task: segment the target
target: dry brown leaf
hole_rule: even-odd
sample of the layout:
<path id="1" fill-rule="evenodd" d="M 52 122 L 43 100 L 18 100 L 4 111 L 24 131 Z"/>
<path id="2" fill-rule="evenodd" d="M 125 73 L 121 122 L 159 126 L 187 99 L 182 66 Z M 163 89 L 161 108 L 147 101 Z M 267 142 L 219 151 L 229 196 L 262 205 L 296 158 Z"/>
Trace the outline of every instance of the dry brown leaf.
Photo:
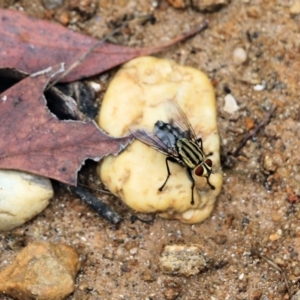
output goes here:
<path id="1" fill-rule="evenodd" d="M 72 185 L 76 185 L 77 172 L 86 158 L 98 160 L 111 153 L 116 154 L 130 141 L 130 137 L 120 138 L 114 138 L 107 135 L 97 127 L 93 121 L 86 123 L 72 120 L 64 121 L 58 120 L 56 116 L 51 113 L 46 106 L 46 101 L 44 97 L 43 92 L 49 80 L 58 73 L 61 66 L 57 66 L 46 71 L 27 77 L 0 95 L 0 117 L 1 121 L 0 132 L 0 169 L 15 169 L 29 172 L 54 179 Z"/>

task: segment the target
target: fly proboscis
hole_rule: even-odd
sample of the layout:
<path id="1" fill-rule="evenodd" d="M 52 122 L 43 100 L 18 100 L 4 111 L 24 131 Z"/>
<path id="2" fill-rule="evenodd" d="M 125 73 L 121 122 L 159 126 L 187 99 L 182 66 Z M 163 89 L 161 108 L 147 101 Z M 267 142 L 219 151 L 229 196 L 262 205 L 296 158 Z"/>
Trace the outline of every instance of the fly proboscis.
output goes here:
<path id="1" fill-rule="evenodd" d="M 212 168 L 213 162 L 209 157 L 213 153 L 205 154 L 203 148 L 202 138 L 197 138 L 193 129 L 185 114 L 176 102 L 172 100 L 168 100 L 167 105 L 170 115 L 170 120 L 166 122 L 159 120 L 155 123 L 153 132 L 148 132 L 144 129 L 140 129 L 131 131 L 134 137 L 143 143 L 158 151 L 166 156 L 167 177 L 158 191 L 162 191 L 166 184 L 171 174 L 169 166 L 169 162 L 177 163 L 186 168 L 188 178 L 189 178 L 192 183 L 191 189 L 192 193 L 191 200 L 191 204 L 194 205 L 194 193 L 195 181 L 192 175 L 193 171 L 196 176 L 205 177 L 209 186 L 213 189 L 216 188 L 209 182 L 210 175 L 213 174 Z"/>

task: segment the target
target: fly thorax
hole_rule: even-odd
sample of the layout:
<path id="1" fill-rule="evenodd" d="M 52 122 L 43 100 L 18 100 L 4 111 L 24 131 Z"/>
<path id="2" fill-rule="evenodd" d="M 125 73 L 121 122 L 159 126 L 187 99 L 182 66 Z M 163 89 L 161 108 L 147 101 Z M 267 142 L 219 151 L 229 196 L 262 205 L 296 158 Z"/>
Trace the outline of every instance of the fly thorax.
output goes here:
<path id="1" fill-rule="evenodd" d="M 177 140 L 176 144 L 180 158 L 188 168 L 193 169 L 200 165 L 204 162 L 205 156 L 203 152 L 198 144 L 192 141 L 185 138 L 182 138 Z"/>
<path id="2" fill-rule="evenodd" d="M 177 139 L 182 137 L 179 129 L 168 123 L 166 123 L 162 121 L 157 121 L 155 124 L 154 128 L 154 132 L 161 142 L 165 144 L 166 146 L 170 148 L 175 149 Z"/>

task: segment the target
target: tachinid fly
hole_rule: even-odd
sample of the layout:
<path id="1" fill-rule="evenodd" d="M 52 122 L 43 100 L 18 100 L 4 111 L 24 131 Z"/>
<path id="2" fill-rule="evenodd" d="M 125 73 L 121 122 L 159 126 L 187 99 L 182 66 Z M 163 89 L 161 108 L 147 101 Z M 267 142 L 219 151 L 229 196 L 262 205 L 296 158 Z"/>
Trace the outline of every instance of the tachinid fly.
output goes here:
<path id="1" fill-rule="evenodd" d="M 195 182 L 192 175 L 194 171 L 196 176 L 202 176 L 206 178 L 209 186 L 213 189 L 216 188 L 209 182 L 209 178 L 212 173 L 212 160 L 206 157 L 213 155 L 210 153 L 206 155 L 203 150 L 202 140 L 201 138 L 197 138 L 193 129 L 186 116 L 177 103 L 170 99 L 167 103 L 170 116 L 170 120 L 166 123 L 160 120 L 155 123 L 153 133 L 148 132 L 142 129 L 139 129 L 131 132 L 135 138 L 139 140 L 145 144 L 166 155 L 167 178 L 158 191 L 162 191 L 168 180 L 171 175 L 168 162 L 172 162 L 177 163 L 186 168 L 187 174 L 192 183 L 191 189 L 192 193 L 191 200 L 191 204 L 194 205 L 194 190 Z"/>

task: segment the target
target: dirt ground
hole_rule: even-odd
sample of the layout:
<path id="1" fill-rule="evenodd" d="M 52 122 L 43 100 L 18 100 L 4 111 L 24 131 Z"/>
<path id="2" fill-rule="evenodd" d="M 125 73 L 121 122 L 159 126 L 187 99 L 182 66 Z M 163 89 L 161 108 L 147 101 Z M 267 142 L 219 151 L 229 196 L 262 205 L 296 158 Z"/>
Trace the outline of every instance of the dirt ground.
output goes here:
<path id="1" fill-rule="evenodd" d="M 118 199 L 108 194 L 97 192 L 97 196 L 114 208 L 124 219 L 120 226 L 113 226 L 73 196 L 58 189 L 55 196 L 46 210 L 29 222 L 14 230 L 0 234 L 1 268 L 7 266 L 22 246 L 34 241 L 64 242 L 74 247 L 82 257 L 82 266 L 77 278 L 75 290 L 68 300 L 97 299 L 154 299 L 210 300 L 229 299 L 291 299 L 290 295 L 298 291 L 300 284 L 300 211 L 299 207 L 300 185 L 300 72 L 300 15 L 292 11 L 293 0 L 233 0 L 226 6 L 215 12 L 200 12 L 192 8 L 176 9 L 165 1 L 85 0 L 71 0 L 52 10 L 46 9 L 42 1 L 0 1 L 1 6 L 17 9 L 37 18 L 52 19 L 80 32 L 99 38 L 108 33 L 124 20 L 140 15 L 153 14 L 157 22 L 140 25 L 137 21 L 115 38 L 114 42 L 132 46 L 148 46 L 161 44 L 198 25 L 206 18 L 209 22 L 209 29 L 157 56 L 172 59 L 181 64 L 192 66 L 207 73 L 215 87 L 224 177 L 223 189 L 211 216 L 201 224 L 191 226 L 157 217 L 152 225 L 139 222 L 131 223 L 130 216 L 137 215 Z M 158 259 L 164 245 L 179 244 L 198 244 L 204 247 L 215 262 L 213 266 L 197 275 L 188 278 L 163 274 L 158 267 Z M 269 121 L 238 153 L 234 153 L 245 136 L 263 120 L 274 105 L 277 109 Z M 89 168 L 84 172 L 85 180 L 92 188 L 103 188 L 95 175 L 94 164 L 88 164 Z M 230 90 L 240 109 L 233 113 L 224 112 L 224 98 Z M 234 48 L 243 48 L 247 54 L 247 60 L 241 65 L 234 60 Z M 102 94 L 115 70 L 92 79 L 102 84 Z M 152 216 L 136 214 L 145 219 Z M 0 296 L 4 300 L 11 298 Z"/>

